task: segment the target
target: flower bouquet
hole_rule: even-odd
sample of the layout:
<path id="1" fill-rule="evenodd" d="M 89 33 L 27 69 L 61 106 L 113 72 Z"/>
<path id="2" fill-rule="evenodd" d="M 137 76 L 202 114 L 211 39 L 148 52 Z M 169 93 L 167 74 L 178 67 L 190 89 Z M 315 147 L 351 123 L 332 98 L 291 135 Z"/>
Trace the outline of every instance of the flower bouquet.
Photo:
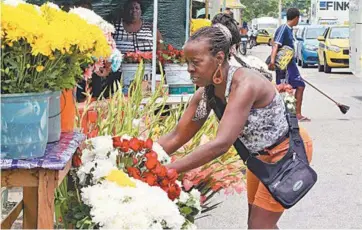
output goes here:
<path id="1" fill-rule="evenodd" d="M 187 193 L 181 190 L 181 184 L 177 179 L 178 175 L 175 170 L 166 169 L 162 164 L 170 162 L 170 158 L 157 143 L 153 143 L 151 139 L 143 140 L 125 135 L 120 137 L 101 136 L 87 140 L 82 148 L 73 158 L 73 164 L 74 168 L 71 173 L 75 190 L 70 199 L 61 205 L 58 214 L 57 220 L 61 220 L 66 225 L 72 224 L 78 228 L 85 228 L 150 229 L 163 229 L 167 228 L 176 229 L 194 228 L 193 222 L 195 216 L 201 211 L 200 200 L 200 194 L 196 189 Z"/>
<path id="2" fill-rule="evenodd" d="M 1 24 L 1 38 L 2 42 L 1 53 L 2 60 L 1 69 L 2 78 L 1 93 L 20 93 L 54 91 L 73 88 L 81 77 L 84 68 L 93 62 L 92 57 L 100 58 L 110 56 L 111 50 L 106 38 L 99 27 L 88 23 L 76 14 L 65 12 L 59 9 L 56 5 L 49 3 L 44 4 L 40 7 L 20 1 L 13 2 L 8 0 L 1 8 L 2 19 Z"/>
<path id="3" fill-rule="evenodd" d="M 277 84 L 276 88 L 283 98 L 285 104 L 289 111 L 293 113 L 296 113 L 296 99 L 294 95 L 294 91 L 291 85 L 289 84 L 283 83 L 278 85 Z"/>

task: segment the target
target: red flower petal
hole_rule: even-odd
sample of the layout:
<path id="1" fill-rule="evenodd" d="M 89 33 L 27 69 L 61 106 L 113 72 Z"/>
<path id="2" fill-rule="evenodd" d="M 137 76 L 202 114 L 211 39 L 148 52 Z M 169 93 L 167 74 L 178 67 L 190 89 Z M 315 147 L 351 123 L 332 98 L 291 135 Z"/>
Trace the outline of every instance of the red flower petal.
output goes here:
<path id="1" fill-rule="evenodd" d="M 129 146 L 132 150 L 136 152 L 141 150 L 141 145 L 138 139 L 136 138 L 132 138 L 129 142 Z"/>
<path id="2" fill-rule="evenodd" d="M 144 148 L 151 150 L 152 150 L 153 143 L 152 139 L 148 138 L 145 143 L 144 146 Z"/>
<path id="3" fill-rule="evenodd" d="M 150 170 L 151 170 L 156 167 L 157 163 L 160 163 L 156 160 L 158 159 L 153 158 L 151 158 L 147 160 L 145 164 L 146 168 Z"/>

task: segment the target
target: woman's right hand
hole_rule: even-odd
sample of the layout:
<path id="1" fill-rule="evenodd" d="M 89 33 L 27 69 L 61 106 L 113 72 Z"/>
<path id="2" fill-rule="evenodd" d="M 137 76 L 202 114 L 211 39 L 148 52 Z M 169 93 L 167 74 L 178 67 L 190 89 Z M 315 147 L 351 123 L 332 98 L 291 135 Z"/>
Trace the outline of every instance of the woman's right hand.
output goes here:
<path id="1" fill-rule="evenodd" d="M 203 119 L 199 121 L 193 121 L 194 116 L 197 108 L 201 100 L 204 88 L 199 88 L 195 93 L 177 125 L 174 130 L 167 134 L 161 137 L 157 142 L 162 146 L 166 153 L 170 155 L 175 152 L 181 147 L 189 141 L 201 128 L 205 122 L 207 118 Z"/>

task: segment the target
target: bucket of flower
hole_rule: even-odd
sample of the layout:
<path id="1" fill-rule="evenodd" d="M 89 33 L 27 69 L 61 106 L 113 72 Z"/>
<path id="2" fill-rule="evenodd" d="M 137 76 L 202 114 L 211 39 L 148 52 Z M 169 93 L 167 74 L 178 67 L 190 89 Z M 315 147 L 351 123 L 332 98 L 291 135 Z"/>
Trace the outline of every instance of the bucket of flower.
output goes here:
<path id="1" fill-rule="evenodd" d="M 44 156 L 47 141 L 54 142 L 60 139 L 61 121 L 70 121 L 70 125 L 74 122 L 75 115 L 69 119 L 59 119 L 68 112 L 60 101 L 66 97 L 60 96 L 60 91 L 74 88 L 86 67 L 94 62 L 93 58 L 108 57 L 112 52 L 101 29 L 88 23 L 76 14 L 60 10 L 55 4 L 47 3 L 40 6 L 29 4 L 20 0 L 16 1 L 7 0 L 2 3 L 1 10 L 3 17 L 1 24 L 1 39 L 2 43 L 1 50 L 1 113 L 2 125 L 1 140 L 2 157 L 14 159 L 24 159 Z M 68 100 L 66 105 L 71 105 L 74 101 Z"/>
<path id="2" fill-rule="evenodd" d="M 127 95 L 128 94 L 128 90 L 132 82 L 135 78 L 137 69 L 138 69 L 141 62 L 142 60 L 144 70 L 142 82 L 141 83 L 145 92 L 148 88 L 148 84 L 151 79 L 152 68 L 151 64 L 152 60 L 152 52 L 143 52 L 137 51 L 135 52 L 127 52 L 124 56 L 121 67 L 123 88 L 123 93 Z"/>
<path id="3" fill-rule="evenodd" d="M 187 66 L 183 50 L 179 50 L 175 48 L 170 44 L 164 44 L 164 48 L 158 52 L 157 50 L 158 60 L 165 65 L 164 67 L 166 79 L 169 90 L 169 94 L 172 95 L 193 94 L 195 91 L 195 86 L 191 80 L 190 75 L 187 69 Z"/>

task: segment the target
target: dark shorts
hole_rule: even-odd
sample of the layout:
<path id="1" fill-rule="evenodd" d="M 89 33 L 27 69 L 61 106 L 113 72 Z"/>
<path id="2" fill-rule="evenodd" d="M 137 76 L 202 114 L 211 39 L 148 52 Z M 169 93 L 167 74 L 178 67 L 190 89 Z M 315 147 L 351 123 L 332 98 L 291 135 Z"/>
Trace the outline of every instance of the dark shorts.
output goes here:
<path id="1" fill-rule="evenodd" d="M 289 83 L 294 89 L 298 87 L 305 87 L 305 83 L 304 82 L 301 78 L 301 76 L 296 63 L 294 59 L 293 58 L 287 67 L 287 70 L 282 71 L 277 69 L 276 72 L 276 83 L 278 84 L 285 83 Z"/>

